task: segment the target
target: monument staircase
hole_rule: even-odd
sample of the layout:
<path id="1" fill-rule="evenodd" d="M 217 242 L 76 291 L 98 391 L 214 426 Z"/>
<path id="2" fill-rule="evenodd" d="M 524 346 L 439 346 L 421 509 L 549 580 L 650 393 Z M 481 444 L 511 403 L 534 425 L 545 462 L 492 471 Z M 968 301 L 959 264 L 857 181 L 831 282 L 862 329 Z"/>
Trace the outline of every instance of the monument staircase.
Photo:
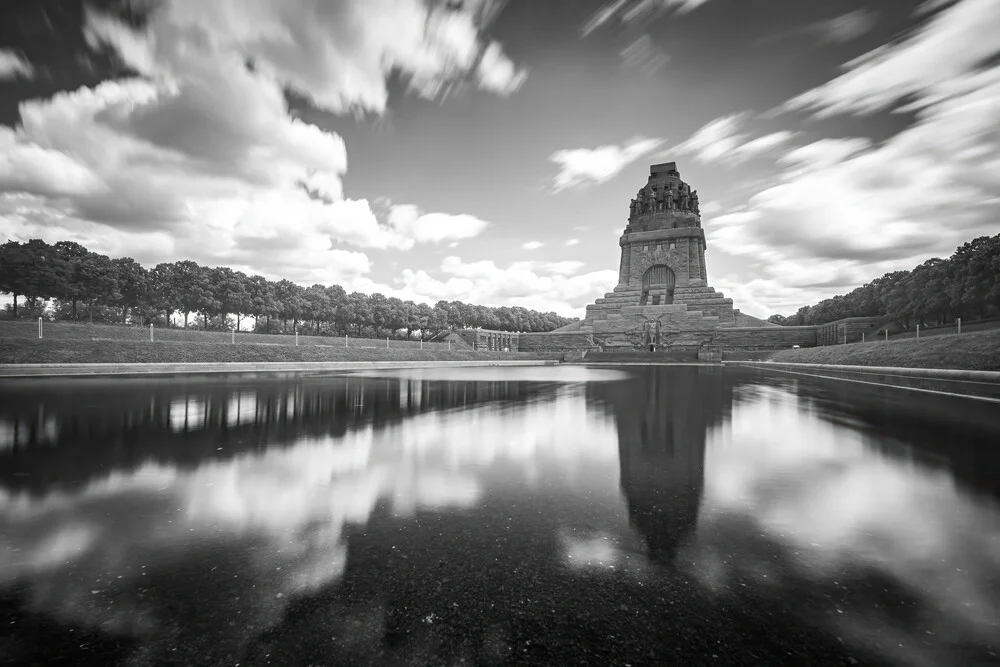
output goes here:
<path id="1" fill-rule="evenodd" d="M 673 304 L 639 305 L 642 290 L 617 288 L 587 307 L 586 317 L 579 328 L 579 332 L 592 334 L 595 342 L 607 351 L 618 349 L 635 349 L 642 344 L 635 338 L 645 322 L 660 323 L 661 347 L 696 348 L 710 341 L 717 329 L 736 327 L 736 322 L 731 300 L 711 287 L 701 286 L 675 287 Z"/>
<path id="2" fill-rule="evenodd" d="M 611 351 L 589 351 L 584 354 L 582 361 L 586 363 L 610 363 L 617 364 L 638 363 L 642 364 L 694 362 L 698 361 L 698 346 L 675 345 L 665 349 L 649 352 L 631 350 Z"/>

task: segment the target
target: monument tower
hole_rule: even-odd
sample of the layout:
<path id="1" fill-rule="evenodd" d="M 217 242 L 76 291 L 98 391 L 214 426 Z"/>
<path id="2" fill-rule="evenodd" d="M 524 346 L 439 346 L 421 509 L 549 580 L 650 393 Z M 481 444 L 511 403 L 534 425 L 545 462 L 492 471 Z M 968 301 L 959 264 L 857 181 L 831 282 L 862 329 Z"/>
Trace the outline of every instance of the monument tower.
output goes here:
<path id="1" fill-rule="evenodd" d="M 706 243 L 701 223 L 698 193 L 682 180 L 674 162 L 651 165 L 648 181 L 631 201 L 627 226 L 619 240 L 621 255 L 618 283 L 614 290 L 587 308 L 587 314 L 579 330 L 592 333 L 595 342 L 603 349 L 659 349 L 674 346 L 699 346 L 708 341 L 719 327 L 735 327 L 735 318 L 732 301 L 708 286 L 705 257 Z"/>

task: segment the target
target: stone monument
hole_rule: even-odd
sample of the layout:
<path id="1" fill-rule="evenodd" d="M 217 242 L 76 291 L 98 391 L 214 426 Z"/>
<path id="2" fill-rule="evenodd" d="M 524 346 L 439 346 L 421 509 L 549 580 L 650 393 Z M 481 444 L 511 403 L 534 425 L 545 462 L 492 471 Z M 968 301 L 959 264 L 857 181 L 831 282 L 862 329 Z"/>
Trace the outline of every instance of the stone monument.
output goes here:
<path id="1" fill-rule="evenodd" d="M 614 290 L 588 307 L 586 316 L 579 328 L 580 333 L 591 333 L 595 344 L 606 350 L 642 350 L 651 351 L 680 346 L 700 346 L 711 340 L 717 329 L 736 326 L 732 300 L 708 286 L 705 257 L 706 243 L 700 215 L 698 196 L 681 178 L 675 162 L 651 165 L 648 182 L 637 194 L 630 207 L 628 223 L 619 241 L 621 255 L 618 283 Z"/>

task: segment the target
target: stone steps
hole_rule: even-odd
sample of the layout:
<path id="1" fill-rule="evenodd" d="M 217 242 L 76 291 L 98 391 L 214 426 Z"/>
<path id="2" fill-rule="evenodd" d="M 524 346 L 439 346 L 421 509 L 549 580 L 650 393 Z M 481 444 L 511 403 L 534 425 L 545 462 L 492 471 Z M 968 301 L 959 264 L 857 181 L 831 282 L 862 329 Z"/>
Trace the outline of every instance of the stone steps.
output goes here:
<path id="1" fill-rule="evenodd" d="M 676 362 L 690 362 L 697 361 L 698 346 L 673 346 L 667 349 L 649 352 L 627 350 L 617 351 L 587 352 L 583 359 L 585 363 L 653 363 Z"/>
<path id="2" fill-rule="evenodd" d="M 731 306 L 733 300 L 719 297 L 717 298 L 705 298 L 675 299 L 674 304 L 682 304 L 690 306 L 705 305 L 714 305 L 723 306 L 727 305 Z"/>

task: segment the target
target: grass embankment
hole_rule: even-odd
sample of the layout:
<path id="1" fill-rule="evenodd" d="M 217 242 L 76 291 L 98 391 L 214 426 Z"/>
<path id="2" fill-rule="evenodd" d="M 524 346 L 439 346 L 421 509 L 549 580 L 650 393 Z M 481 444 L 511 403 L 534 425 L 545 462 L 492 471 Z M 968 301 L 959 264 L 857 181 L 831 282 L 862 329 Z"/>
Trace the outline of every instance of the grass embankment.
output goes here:
<path id="1" fill-rule="evenodd" d="M 149 342 L 149 327 L 106 324 L 89 324 L 81 322 L 58 321 L 43 323 L 44 339 L 102 340 Z M 178 342 L 231 343 L 231 332 L 191 329 L 155 327 L 153 340 Z M 365 338 L 337 336 L 316 336 L 300 332 L 298 338 L 299 346 L 312 345 L 367 347 L 386 347 L 386 338 Z M 0 321 L 0 340 L 14 338 L 37 339 L 37 321 L 22 320 Z M 236 342 L 276 345 L 294 345 L 296 337 L 292 334 L 272 334 L 237 331 Z M 389 348 L 410 347 L 421 349 L 420 340 L 405 340 L 393 339 L 389 341 Z M 448 349 L 448 344 L 439 342 L 424 342 L 423 349 Z"/>
<path id="2" fill-rule="evenodd" d="M 1000 330 L 934 336 L 926 338 L 892 340 L 779 351 L 769 358 L 774 362 L 921 368 L 1000 371 Z"/>
<path id="3" fill-rule="evenodd" d="M 513 360 L 554 359 L 559 355 L 549 354 L 432 350 L 408 348 L 341 347 L 240 344 L 236 345 L 198 342 L 155 342 L 70 340 L 6 339 L 0 342 L 0 363 L 100 363 L 287 362 L 374 361 L 424 361 Z"/>
<path id="4" fill-rule="evenodd" d="M 299 345 L 295 346 L 295 336 L 236 333 L 236 344 L 231 344 L 230 332 L 219 332 L 163 328 L 154 330 L 155 342 L 148 342 L 148 329 L 126 326 L 81 324 L 60 322 L 43 324 L 44 339 L 37 339 L 37 323 L 21 321 L 0 322 L 0 363 L 177 363 L 371 361 L 441 361 L 554 359 L 560 356 L 555 354 L 489 352 L 466 350 L 448 350 L 447 343 L 425 343 L 422 350 L 419 341 L 390 340 L 388 349 L 384 340 L 351 338 L 346 343 L 343 337 L 299 336 Z"/>

